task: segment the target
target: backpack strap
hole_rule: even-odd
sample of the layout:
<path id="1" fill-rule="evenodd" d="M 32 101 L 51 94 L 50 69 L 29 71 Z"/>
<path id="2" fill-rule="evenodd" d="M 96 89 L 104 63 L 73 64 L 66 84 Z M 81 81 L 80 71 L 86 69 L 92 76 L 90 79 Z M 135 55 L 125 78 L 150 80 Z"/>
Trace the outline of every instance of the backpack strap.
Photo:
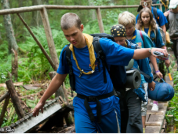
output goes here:
<path id="1" fill-rule="evenodd" d="M 136 68 L 132 67 L 131 69 L 139 71 L 140 73 L 141 74 L 148 79 L 152 78 L 147 74 L 140 70 Z"/>
<path id="2" fill-rule="evenodd" d="M 143 42 L 144 44 L 144 40 L 142 32 L 139 30 L 139 32 Z"/>
<path id="3" fill-rule="evenodd" d="M 108 71 L 108 67 L 106 62 L 106 58 L 104 53 L 101 47 L 100 42 L 99 43 L 100 38 L 96 37 L 93 38 L 93 43 L 94 49 L 97 54 L 97 57 L 96 58 L 98 62 L 98 67 L 99 71 L 101 71 L 100 68 L 100 58 L 101 60 L 103 65 L 103 69 L 104 83 L 107 83 L 106 74 L 106 68 Z"/>
<path id="4" fill-rule="evenodd" d="M 160 24 L 159 17 L 157 13 L 157 8 L 153 7 L 153 13 L 155 17 L 155 18 L 157 21 L 160 27 Z"/>
<path id="5" fill-rule="evenodd" d="M 77 90 L 75 88 L 75 76 L 74 76 L 72 67 L 71 56 L 72 53 L 70 49 L 69 48 L 69 44 L 68 46 L 64 48 L 63 52 L 66 51 L 66 57 L 65 57 L 67 61 L 69 68 L 69 76 L 70 84 L 72 91 L 71 89 L 71 96 L 73 96 L 73 94 L 72 89 L 73 91 Z"/>
<path id="6" fill-rule="evenodd" d="M 143 42 L 143 47 L 144 45 L 144 38 L 142 33 L 139 29 L 139 32 Z"/>

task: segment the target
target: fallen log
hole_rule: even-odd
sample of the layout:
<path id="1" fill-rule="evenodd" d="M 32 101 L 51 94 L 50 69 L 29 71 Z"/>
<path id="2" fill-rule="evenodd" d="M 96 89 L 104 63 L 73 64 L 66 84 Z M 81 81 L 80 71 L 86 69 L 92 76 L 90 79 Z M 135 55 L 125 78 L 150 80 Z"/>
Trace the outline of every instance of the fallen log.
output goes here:
<path id="1" fill-rule="evenodd" d="M 0 98 L 0 103 L 2 101 L 9 96 L 9 92 L 7 92 L 1 97 Z"/>
<path id="2" fill-rule="evenodd" d="M 19 99 L 14 86 L 12 80 L 10 80 L 6 81 L 7 90 L 8 89 L 11 96 L 11 99 L 13 104 L 15 108 L 15 110 L 17 114 L 19 119 L 24 117 L 24 113 L 22 108 L 21 107 L 20 99 Z"/>
<path id="3" fill-rule="evenodd" d="M 1 126 L 2 125 L 4 116 L 7 109 L 7 108 L 9 101 L 10 98 L 9 95 L 8 96 L 5 100 L 1 113 L 0 118 L 0 128 Z"/>

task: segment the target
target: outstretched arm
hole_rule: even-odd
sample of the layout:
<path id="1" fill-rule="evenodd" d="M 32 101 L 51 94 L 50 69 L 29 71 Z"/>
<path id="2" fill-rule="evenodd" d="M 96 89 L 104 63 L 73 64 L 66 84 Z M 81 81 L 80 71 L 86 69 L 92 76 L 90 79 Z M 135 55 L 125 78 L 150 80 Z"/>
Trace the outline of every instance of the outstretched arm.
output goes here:
<path id="1" fill-rule="evenodd" d="M 134 52 L 133 59 L 143 59 L 147 57 L 150 57 L 152 55 L 157 58 L 161 58 L 153 54 L 154 51 L 158 51 L 163 53 L 165 57 L 166 56 L 167 58 L 168 55 L 167 50 L 158 48 L 144 48 L 140 49 L 136 49 Z M 148 50 L 152 49 L 151 50 L 151 51 Z"/>
<path id="2" fill-rule="evenodd" d="M 57 91 L 57 90 L 62 84 L 64 80 L 67 75 L 68 74 L 58 74 L 58 72 L 52 80 L 49 86 L 43 95 L 38 103 L 35 107 L 33 111 L 33 116 L 38 116 L 40 108 L 41 110 L 42 113 L 43 111 L 43 107 L 45 103 L 45 102 L 51 95 Z"/>

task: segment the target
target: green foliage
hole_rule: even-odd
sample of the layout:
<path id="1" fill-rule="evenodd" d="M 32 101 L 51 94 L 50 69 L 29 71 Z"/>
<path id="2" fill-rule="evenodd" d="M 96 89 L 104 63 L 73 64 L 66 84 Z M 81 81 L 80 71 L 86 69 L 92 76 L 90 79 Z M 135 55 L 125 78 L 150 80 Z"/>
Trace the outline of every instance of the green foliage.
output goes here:
<path id="1" fill-rule="evenodd" d="M 168 124 L 172 124 L 171 123 L 177 127 L 178 127 L 178 73 L 176 70 L 173 74 L 173 78 L 174 78 L 173 80 L 175 93 L 173 98 L 169 101 L 169 107 L 174 107 L 173 109 L 169 109 L 166 114 L 166 121 L 167 119 Z M 167 115 L 173 115 L 174 118 L 173 119 L 175 120 L 171 121 L 173 120 L 169 117 Z M 172 68 L 174 64 L 175 66 L 174 60 L 173 63 L 172 62 L 171 66 Z"/>

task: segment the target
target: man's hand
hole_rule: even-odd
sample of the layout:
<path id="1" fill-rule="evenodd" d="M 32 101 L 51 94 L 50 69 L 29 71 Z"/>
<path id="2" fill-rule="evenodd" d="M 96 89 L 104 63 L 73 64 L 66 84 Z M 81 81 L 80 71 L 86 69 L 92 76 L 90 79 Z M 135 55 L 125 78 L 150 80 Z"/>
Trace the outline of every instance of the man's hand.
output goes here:
<path id="1" fill-rule="evenodd" d="M 43 107 L 45 103 L 46 102 L 41 102 L 39 101 L 37 105 L 35 107 L 32 113 L 33 113 L 34 118 L 35 117 L 39 115 L 39 110 L 41 109 L 42 114 L 43 112 Z"/>
<path id="2" fill-rule="evenodd" d="M 171 63 L 170 60 L 165 60 L 165 63 L 166 67 L 169 67 Z"/>
<path id="3" fill-rule="evenodd" d="M 153 91 L 155 88 L 155 82 L 153 81 L 150 83 L 148 83 L 148 86 L 151 91 Z"/>
<path id="4" fill-rule="evenodd" d="M 168 57 L 168 53 L 166 49 L 156 48 L 151 48 L 153 49 L 149 48 L 151 49 L 151 54 L 155 57 L 159 59 L 163 59 L 161 57 L 154 55 L 154 53 L 152 52 L 157 51 L 163 53 L 165 57 Z"/>

